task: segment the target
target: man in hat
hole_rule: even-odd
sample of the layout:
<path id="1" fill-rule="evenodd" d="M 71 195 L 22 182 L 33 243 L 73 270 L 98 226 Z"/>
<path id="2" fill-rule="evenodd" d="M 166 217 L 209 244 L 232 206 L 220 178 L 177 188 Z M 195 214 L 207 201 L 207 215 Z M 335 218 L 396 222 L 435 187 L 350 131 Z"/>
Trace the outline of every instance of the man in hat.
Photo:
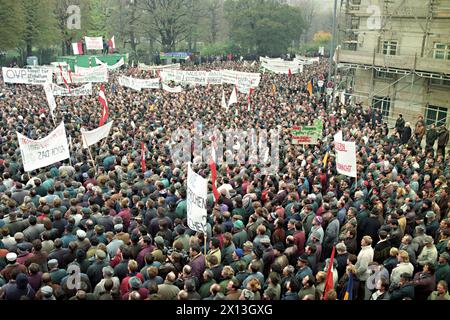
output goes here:
<path id="1" fill-rule="evenodd" d="M 425 214 L 426 220 L 426 234 L 434 238 L 435 240 L 437 233 L 438 228 L 439 230 L 439 223 L 437 219 L 436 220 L 436 215 L 433 210 L 432 212 L 431 210 Z"/>
<path id="2" fill-rule="evenodd" d="M 105 260 L 106 258 L 106 253 L 102 250 L 97 250 L 95 254 L 95 260 L 91 266 L 90 265 L 86 273 L 88 276 L 91 283 L 91 286 L 95 286 L 100 282 L 103 277 L 103 268 L 109 265 L 108 264 Z"/>
<path id="3" fill-rule="evenodd" d="M 302 283 L 303 279 L 307 276 L 310 276 L 308 277 L 313 278 L 313 274 L 311 269 L 308 265 L 308 257 L 307 255 L 303 255 L 298 258 L 298 265 L 297 263 L 298 268 L 297 272 L 295 276 L 295 277 L 298 282 L 298 283 Z"/>
<path id="4" fill-rule="evenodd" d="M 444 252 L 439 255 L 439 259 L 436 268 L 435 277 L 436 275 L 436 282 L 438 282 L 442 280 L 446 281 L 446 283 L 450 283 L 450 264 L 449 266 L 450 259 L 450 255 L 446 252 Z"/>
<path id="5" fill-rule="evenodd" d="M 240 220 L 236 220 L 233 225 L 233 240 L 232 238 L 234 245 L 238 248 L 243 248 L 244 243 L 248 240 L 248 235 L 246 231 L 244 229 L 244 225 L 242 221 Z"/>
<path id="6" fill-rule="evenodd" d="M 243 257 L 242 255 L 241 261 L 245 263 L 245 267 L 247 267 L 249 265 L 253 258 L 253 246 L 252 242 L 248 241 L 246 241 L 243 246 Z"/>
<path id="7" fill-rule="evenodd" d="M 407 273 L 403 273 L 400 277 L 400 282 L 396 285 L 394 289 L 390 295 L 390 300 L 397 300 L 414 299 L 415 297 L 414 287 L 411 281 L 412 279 L 411 275 Z"/>
<path id="8" fill-rule="evenodd" d="M 17 262 L 21 264 L 25 264 L 25 262 L 28 258 L 32 256 L 31 252 L 32 246 L 30 243 L 20 243 L 16 245 L 17 249 L 17 254 L 18 254 L 17 258 Z"/>
<path id="9" fill-rule="evenodd" d="M 49 273 L 52 283 L 60 285 L 61 283 L 61 281 L 67 274 L 66 270 L 58 268 L 58 260 L 54 259 L 52 259 L 48 261 L 48 267 Z"/>
<path id="10" fill-rule="evenodd" d="M 83 250 L 87 252 L 87 251 L 91 245 L 86 233 L 84 230 L 79 229 L 76 233 L 77 241 L 76 241 L 78 248 Z"/>
<path id="11" fill-rule="evenodd" d="M 434 245 L 434 241 L 432 237 L 431 236 L 427 236 L 424 241 L 425 246 L 423 248 L 417 259 L 418 266 L 423 268 L 424 264 L 430 263 L 435 264 L 437 260 L 438 256 L 438 253 L 436 248 Z"/>
<path id="12" fill-rule="evenodd" d="M 27 269 L 23 264 L 19 264 L 17 261 L 17 254 L 13 252 L 9 252 L 6 256 L 7 265 L 5 266 L 3 270 L 0 271 L 0 275 L 8 282 L 11 278 L 11 274 L 14 270 L 18 270 L 18 271 L 26 274 L 27 273 Z"/>

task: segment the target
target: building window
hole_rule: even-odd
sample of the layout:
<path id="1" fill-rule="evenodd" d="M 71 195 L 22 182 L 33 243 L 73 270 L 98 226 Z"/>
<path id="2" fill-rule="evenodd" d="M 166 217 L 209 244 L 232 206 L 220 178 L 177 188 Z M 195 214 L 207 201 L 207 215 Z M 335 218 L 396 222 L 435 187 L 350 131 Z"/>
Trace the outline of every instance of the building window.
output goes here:
<path id="1" fill-rule="evenodd" d="M 382 113 L 383 118 L 389 117 L 390 111 L 390 99 L 391 98 L 387 97 L 374 96 L 372 102 L 372 107 L 376 110 Z"/>
<path id="2" fill-rule="evenodd" d="M 426 124 L 427 126 L 433 124 L 437 125 L 435 126 L 440 126 L 446 124 L 447 117 L 447 113 L 448 109 L 443 107 L 428 105 L 426 109 L 426 114 L 425 118 Z"/>
<path id="3" fill-rule="evenodd" d="M 449 87 L 450 87 L 450 80 L 438 79 L 432 79 L 434 78 L 430 79 L 430 85 L 442 86 Z"/>
<path id="4" fill-rule="evenodd" d="M 397 51 L 398 43 L 397 41 L 383 41 L 383 54 L 386 55 L 397 55 Z"/>
<path id="5" fill-rule="evenodd" d="M 392 79 L 394 78 L 394 74 L 389 72 L 384 71 L 380 71 L 376 70 L 375 73 L 375 77 L 381 79 Z"/>
<path id="6" fill-rule="evenodd" d="M 360 17 L 352 16 L 351 19 L 351 28 L 352 30 L 356 30 L 359 29 L 360 21 Z"/>
<path id="7" fill-rule="evenodd" d="M 439 43 L 435 43 L 434 46 L 433 54 L 433 58 L 436 59 L 450 60 L 450 44 Z"/>

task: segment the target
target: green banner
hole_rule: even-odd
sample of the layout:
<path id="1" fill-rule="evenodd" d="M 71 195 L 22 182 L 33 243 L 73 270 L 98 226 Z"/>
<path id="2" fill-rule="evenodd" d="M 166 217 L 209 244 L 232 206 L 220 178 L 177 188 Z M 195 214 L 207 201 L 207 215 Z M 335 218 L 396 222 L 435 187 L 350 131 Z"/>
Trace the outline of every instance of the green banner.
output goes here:
<path id="1" fill-rule="evenodd" d="M 293 144 L 311 144 L 313 145 L 318 143 L 322 136 L 323 123 L 322 120 L 315 120 L 313 126 L 294 127 L 291 129 L 292 141 Z"/>

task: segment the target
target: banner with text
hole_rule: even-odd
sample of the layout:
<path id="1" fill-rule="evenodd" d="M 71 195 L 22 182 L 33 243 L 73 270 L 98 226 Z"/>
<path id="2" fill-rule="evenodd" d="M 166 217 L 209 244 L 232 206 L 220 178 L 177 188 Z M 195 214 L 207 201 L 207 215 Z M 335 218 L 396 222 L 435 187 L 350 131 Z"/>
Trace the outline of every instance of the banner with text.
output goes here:
<path id="1" fill-rule="evenodd" d="M 9 68 L 3 67 L 2 70 L 3 75 L 3 79 L 5 83 L 19 84 L 30 84 L 39 85 L 48 84 L 52 82 L 52 76 L 53 72 L 51 68 L 32 68 L 28 69 L 14 68 Z"/>
<path id="2" fill-rule="evenodd" d="M 102 37 L 87 37 L 86 35 L 85 39 L 86 47 L 87 50 L 103 50 L 103 41 Z"/>
<path id="3" fill-rule="evenodd" d="M 356 146 L 355 142 L 335 141 L 334 143 L 334 147 L 336 154 L 336 168 L 339 173 L 348 176 L 357 178 L 356 157 Z"/>
<path id="4" fill-rule="evenodd" d="M 92 83 L 88 83 L 84 85 L 76 88 L 71 88 L 70 93 L 69 91 L 66 87 L 58 86 L 57 84 L 53 84 L 52 87 L 52 92 L 54 96 L 75 96 L 92 95 Z"/>
<path id="5" fill-rule="evenodd" d="M 195 231 L 206 231 L 207 215 L 207 210 L 206 206 L 207 202 L 207 180 L 196 173 L 192 169 L 190 164 L 188 165 L 187 186 L 187 219 L 189 228 Z"/>
<path id="6" fill-rule="evenodd" d="M 106 63 L 103 62 L 97 58 L 95 58 L 95 61 L 97 65 L 103 66 L 103 65 L 107 67 L 108 70 L 115 70 L 119 68 L 124 65 L 124 59 L 122 58 L 115 64 L 110 66 Z"/>
<path id="7" fill-rule="evenodd" d="M 91 68 L 85 68 L 77 67 L 77 73 L 72 73 L 70 76 L 68 72 L 63 71 L 63 75 L 66 80 L 69 81 L 72 79 L 72 83 L 86 83 L 90 82 L 95 83 L 99 83 L 108 82 L 108 70 L 106 66 L 102 65 L 103 66 L 99 66 Z M 57 83 L 60 84 L 64 83 L 60 73 L 57 73 Z"/>
<path id="8" fill-rule="evenodd" d="M 17 133 L 24 169 L 27 173 L 39 168 L 48 166 L 55 163 L 70 158 L 69 150 L 64 123 L 62 122 L 59 126 L 46 137 L 39 140 L 32 140 L 23 135 L 18 132 Z"/>
<path id="9" fill-rule="evenodd" d="M 323 123 L 322 120 L 316 120 L 312 126 L 293 127 L 291 130 L 292 142 L 294 144 L 311 144 L 313 145 L 318 143 L 322 136 Z"/>

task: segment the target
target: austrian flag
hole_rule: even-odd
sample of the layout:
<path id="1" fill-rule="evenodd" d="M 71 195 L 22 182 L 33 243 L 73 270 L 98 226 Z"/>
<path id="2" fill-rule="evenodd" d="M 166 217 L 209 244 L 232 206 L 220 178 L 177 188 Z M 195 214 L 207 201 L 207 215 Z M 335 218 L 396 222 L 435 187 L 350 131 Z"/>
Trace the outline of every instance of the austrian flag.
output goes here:
<path id="1" fill-rule="evenodd" d="M 107 119 L 109 114 L 108 111 L 108 106 L 106 97 L 105 92 L 104 86 L 102 83 L 99 93 L 99 102 L 101 103 L 102 107 L 102 112 L 99 126 L 103 126 Z"/>
<path id="2" fill-rule="evenodd" d="M 146 170 L 146 159 L 145 154 L 146 148 L 144 142 L 141 141 L 141 166 L 142 172 L 145 172 Z"/>
<path id="3" fill-rule="evenodd" d="M 215 202 L 217 202 L 219 198 L 219 193 L 217 189 L 216 182 L 217 177 L 216 164 L 217 161 L 216 156 L 215 148 L 217 145 L 214 138 L 213 140 L 212 138 L 211 153 L 209 163 L 210 169 L 211 171 L 212 187 Z"/>

